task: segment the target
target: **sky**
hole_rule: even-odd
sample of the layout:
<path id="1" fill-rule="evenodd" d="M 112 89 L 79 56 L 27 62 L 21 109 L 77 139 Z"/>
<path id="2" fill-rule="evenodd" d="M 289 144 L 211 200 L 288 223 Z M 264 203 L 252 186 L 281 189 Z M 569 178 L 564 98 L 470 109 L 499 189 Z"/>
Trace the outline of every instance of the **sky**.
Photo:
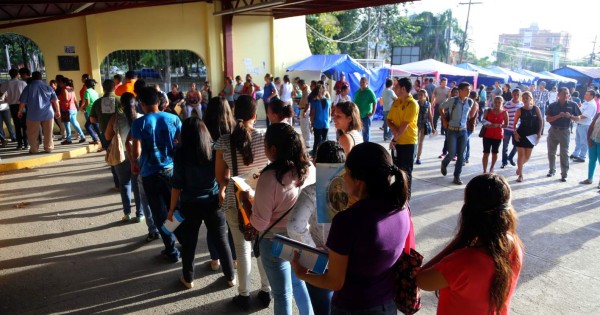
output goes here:
<path id="1" fill-rule="evenodd" d="M 598 0 L 571 0 L 567 2 L 554 0 L 541 1 L 537 0 L 471 0 L 482 4 L 471 4 L 468 33 L 471 50 L 479 58 L 491 55 L 492 51 L 497 49 L 498 36 L 503 33 L 512 34 L 518 34 L 519 28 L 527 28 L 533 23 L 537 23 L 540 30 L 549 30 L 553 32 L 565 31 L 571 34 L 571 46 L 567 58 L 573 60 L 588 59 L 593 48 L 593 43 L 595 36 L 600 34 L 600 18 L 598 14 Z M 450 8 L 464 30 L 469 5 L 462 5 L 458 3 L 468 3 L 470 0 L 423 0 L 405 4 L 409 15 L 428 11 L 438 14 Z M 600 35 L 598 40 L 595 51 L 600 57 Z"/>

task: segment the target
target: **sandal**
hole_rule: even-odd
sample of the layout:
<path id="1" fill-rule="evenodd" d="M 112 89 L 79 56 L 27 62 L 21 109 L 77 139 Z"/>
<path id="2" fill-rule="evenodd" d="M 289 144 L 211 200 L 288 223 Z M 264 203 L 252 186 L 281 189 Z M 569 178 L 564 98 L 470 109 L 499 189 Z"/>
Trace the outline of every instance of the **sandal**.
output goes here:
<path id="1" fill-rule="evenodd" d="M 521 175 L 519 175 L 516 181 L 519 182 L 523 182 L 523 176 Z"/>

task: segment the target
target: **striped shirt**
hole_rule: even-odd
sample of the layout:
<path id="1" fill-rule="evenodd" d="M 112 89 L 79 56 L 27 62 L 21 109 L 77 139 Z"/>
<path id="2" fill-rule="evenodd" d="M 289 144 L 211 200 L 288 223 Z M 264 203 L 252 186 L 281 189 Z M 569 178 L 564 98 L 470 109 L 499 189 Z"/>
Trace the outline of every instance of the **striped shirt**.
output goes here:
<path id="1" fill-rule="evenodd" d="M 244 165 L 242 155 L 240 151 L 236 149 L 237 161 L 237 167 L 238 175 L 242 175 L 252 171 L 252 169 L 257 168 L 262 171 L 262 170 L 268 163 L 268 159 L 265 154 L 264 138 L 265 130 L 263 129 L 255 129 L 252 133 L 252 142 L 253 162 L 249 165 Z M 230 139 L 230 135 L 221 135 L 217 141 L 215 149 L 223 151 L 223 158 L 229 169 L 232 177 L 234 176 L 232 167 Z M 230 181 L 226 189 L 226 194 L 223 208 L 227 211 L 231 208 L 234 212 L 236 208 L 236 202 L 234 192 L 234 185 L 233 181 Z"/>
<path id="2" fill-rule="evenodd" d="M 539 90 L 533 91 L 532 95 L 535 102 L 535 105 L 541 108 L 545 108 L 546 105 L 549 100 L 549 91 L 545 89 L 542 91 Z"/>
<path id="3" fill-rule="evenodd" d="M 519 101 L 518 103 L 513 103 L 512 99 L 511 99 L 504 104 L 504 109 L 508 112 L 509 120 L 507 128 L 504 128 L 504 130 L 510 131 L 514 132 L 514 119 L 516 111 L 520 108 L 524 106 L 522 102 Z"/>

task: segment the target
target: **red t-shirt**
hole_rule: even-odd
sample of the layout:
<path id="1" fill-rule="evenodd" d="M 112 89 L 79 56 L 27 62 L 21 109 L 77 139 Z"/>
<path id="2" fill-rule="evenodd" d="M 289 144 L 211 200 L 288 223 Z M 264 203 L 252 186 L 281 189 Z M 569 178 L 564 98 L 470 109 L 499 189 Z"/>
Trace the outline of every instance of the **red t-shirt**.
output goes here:
<path id="1" fill-rule="evenodd" d="M 501 128 L 487 128 L 484 135 L 485 138 L 499 140 L 503 139 L 504 132 L 503 128 L 499 127 Z M 500 114 L 496 114 L 493 110 L 489 110 L 486 120 L 494 124 L 503 124 L 506 110 L 503 110 Z"/>
<path id="2" fill-rule="evenodd" d="M 492 257 L 480 249 L 474 248 L 463 248 L 455 251 L 441 260 L 441 261 L 432 267 L 443 275 L 448 284 L 448 287 L 440 290 L 437 314 L 442 315 L 455 314 L 459 315 L 470 314 L 488 314 L 489 306 L 489 292 L 495 269 Z M 513 251 L 511 255 L 512 260 L 519 263 L 513 264 L 513 274 L 509 294 L 505 302 L 501 315 L 508 315 L 510 312 L 510 302 L 518 281 L 521 268 L 522 254 L 519 249 L 518 257 L 513 256 L 518 252 Z"/>

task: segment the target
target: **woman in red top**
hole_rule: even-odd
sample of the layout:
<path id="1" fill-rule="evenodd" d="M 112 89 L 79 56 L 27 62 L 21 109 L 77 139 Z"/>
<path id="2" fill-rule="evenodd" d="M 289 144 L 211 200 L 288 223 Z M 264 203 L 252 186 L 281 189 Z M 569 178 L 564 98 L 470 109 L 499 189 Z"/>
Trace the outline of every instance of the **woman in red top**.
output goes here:
<path id="1" fill-rule="evenodd" d="M 505 178 L 496 174 L 482 174 L 472 179 L 466 186 L 464 204 L 460 213 L 458 233 L 446 248 L 423 266 L 417 277 L 417 284 L 421 289 L 431 291 L 440 289 L 437 315 L 456 314 L 509 314 L 510 302 L 517 284 L 522 265 L 523 245 L 517 233 L 517 215 L 511 204 L 511 190 Z"/>
<path id="2" fill-rule="evenodd" d="M 71 135 L 71 124 L 74 128 L 77 133 L 78 133 L 80 138 L 79 143 L 83 143 L 86 142 L 85 136 L 77 119 L 78 110 L 77 105 L 76 95 L 74 91 L 73 81 L 67 78 L 63 78 L 58 83 L 58 87 L 59 93 L 58 97 L 61 113 L 61 119 L 64 123 L 66 132 L 66 139 L 60 143 L 64 145 L 72 144 Z"/>
<path id="3" fill-rule="evenodd" d="M 507 127 L 509 121 L 509 117 L 507 111 L 503 109 L 503 99 L 500 95 L 494 98 L 494 108 L 485 110 L 483 117 L 483 125 L 486 129 L 483 139 L 483 155 L 482 159 L 483 169 L 483 173 L 487 173 L 487 168 L 490 150 L 492 154 L 492 161 L 489 171 L 491 174 L 494 170 L 494 166 L 496 162 L 500 144 L 503 138 L 503 128 Z"/>

